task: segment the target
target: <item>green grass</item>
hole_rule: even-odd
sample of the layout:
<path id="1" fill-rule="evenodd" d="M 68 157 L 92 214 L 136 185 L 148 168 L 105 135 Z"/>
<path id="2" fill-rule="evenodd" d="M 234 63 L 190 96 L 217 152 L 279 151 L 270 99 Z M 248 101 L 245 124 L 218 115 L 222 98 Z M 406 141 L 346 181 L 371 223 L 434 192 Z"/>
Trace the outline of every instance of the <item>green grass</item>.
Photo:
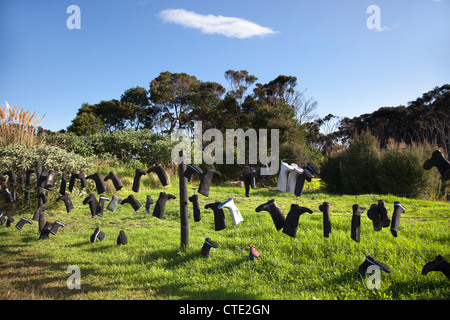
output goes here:
<path id="1" fill-rule="evenodd" d="M 185 251 L 180 250 L 179 194 L 177 181 L 173 178 L 169 187 L 162 188 L 154 178 L 143 177 L 140 192 L 136 194 L 131 191 L 132 177 L 124 178 L 124 191 L 114 192 L 110 186 L 106 194 L 124 197 L 133 193 L 144 206 L 147 193 L 156 201 L 161 191 L 174 194 L 178 199 L 168 201 L 163 221 L 153 217 L 142 208 L 137 213 L 128 205 L 118 205 L 114 213 L 106 210 L 104 216 L 91 218 L 89 208 L 81 203 L 88 191 L 76 192 L 71 198 L 76 209 L 67 214 L 63 203 L 53 201 L 57 192 L 48 193 L 50 201 L 46 216 L 47 221 L 61 220 L 66 226 L 48 240 L 38 240 L 38 222 L 26 226 L 20 231 L 13 227 L 0 226 L 0 299 L 450 299 L 450 289 L 447 278 L 441 272 L 432 272 L 425 276 L 421 274 L 422 266 L 439 254 L 449 257 L 450 203 L 401 198 L 389 195 L 340 196 L 323 193 L 317 189 L 318 183 L 307 185 L 301 198 L 269 188 L 251 190 L 249 199 L 244 196 L 244 189 L 225 183 L 220 186 L 212 186 L 209 197 L 199 196 L 202 218 L 200 222 L 193 222 L 191 205 L 189 209 L 189 248 Z M 375 233 L 365 212 L 361 218 L 361 242 L 357 243 L 350 238 L 350 226 L 352 206 L 355 202 L 366 209 L 379 199 L 385 199 L 391 217 L 394 201 L 399 201 L 408 209 L 401 217 L 399 236 L 394 238 L 387 228 Z M 256 206 L 274 198 L 286 216 L 292 203 L 311 208 L 315 213 L 300 216 L 297 235 L 294 239 L 275 229 L 268 212 L 255 212 Z M 215 232 L 212 210 L 203 209 L 205 204 L 225 200 L 229 197 L 233 198 L 245 221 L 234 227 L 229 212 L 225 208 L 227 229 Z M 393 273 L 381 273 L 381 289 L 369 289 L 357 272 L 358 267 L 370 253 L 390 267 Z M 329 238 L 323 238 L 322 214 L 317 207 L 325 201 L 330 203 L 332 230 Z M 81 289 L 68 290 L 66 280 L 71 275 L 65 271 L 71 265 L 77 265 L 81 271 Z M 14 210 L 3 205 L 2 212 L 13 214 L 17 221 L 23 216 L 31 219 L 35 209 L 34 204 L 27 207 L 20 206 Z M 206 236 L 219 243 L 219 249 L 211 249 L 210 258 L 205 258 L 199 253 Z M 96 226 L 106 233 L 106 240 L 91 243 L 89 238 Z M 248 260 L 249 244 L 255 245 L 262 257 L 253 261 Z M 128 244 L 124 246 L 115 245 L 119 230 L 124 230 L 128 238 Z M 188 196 L 195 194 L 199 179 L 194 179 L 188 186 Z"/>

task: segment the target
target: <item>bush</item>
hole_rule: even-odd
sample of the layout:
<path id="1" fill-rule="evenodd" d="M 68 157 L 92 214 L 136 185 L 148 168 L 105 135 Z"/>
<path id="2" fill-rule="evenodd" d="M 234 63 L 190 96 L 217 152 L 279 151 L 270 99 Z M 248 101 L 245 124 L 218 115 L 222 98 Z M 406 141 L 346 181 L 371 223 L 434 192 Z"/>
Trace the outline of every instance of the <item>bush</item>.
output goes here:
<path id="1" fill-rule="evenodd" d="M 111 133 L 106 133 L 84 136 L 78 136 L 72 133 L 46 133 L 41 136 L 44 143 L 60 147 L 83 156 L 95 156 L 101 159 L 111 159 L 113 156 L 125 164 L 139 162 L 148 165 L 159 163 L 167 164 L 171 162 L 171 151 L 176 142 L 171 141 L 170 137 L 164 137 L 154 133 L 147 129 L 139 130 L 127 129 L 129 130 L 117 130 Z"/>
<path id="2" fill-rule="evenodd" d="M 356 137 L 350 144 L 346 152 L 342 156 L 340 166 L 341 175 L 340 176 L 342 184 L 346 193 L 351 194 L 374 193 L 379 189 L 378 169 L 379 165 L 379 155 L 377 152 L 377 139 L 368 134 L 363 134 Z"/>
<path id="3" fill-rule="evenodd" d="M 383 191 L 387 193 L 398 194 L 411 194 L 428 191 L 427 187 L 433 184 L 433 174 L 437 173 L 432 171 L 427 171 L 423 169 L 423 163 L 431 154 L 429 147 L 421 146 L 414 146 L 407 148 L 398 145 L 396 150 L 392 142 L 388 147 L 391 149 L 383 153 L 383 156 L 380 163 L 379 174 L 380 181 L 382 182 Z"/>
<path id="4" fill-rule="evenodd" d="M 10 145 L 0 149 L 0 166 L 1 172 L 12 170 L 16 172 L 24 172 L 28 169 L 36 167 L 36 161 L 42 161 L 42 164 L 45 168 L 63 173 L 69 174 L 73 171 L 78 171 L 81 169 L 85 169 L 88 173 L 94 164 L 93 158 L 81 156 L 72 152 L 69 152 L 56 146 L 40 145 L 29 148 L 21 145 Z"/>
<path id="5" fill-rule="evenodd" d="M 389 142 L 387 150 L 378 150 L 378 139 L 366 133 L 354 138 L 346 149 L 327 158 L 322 165 L 320 176 L 327 191 L 344 194 L 363 194 L 368 193 L 405 195 L 426 192 L 435 189 L 436 179 L 436 172 L 431 170 L 424 170 L 422 166 L 424 162 L 430 155 L 433 149 L 425 145 L 406 147 Z"/>

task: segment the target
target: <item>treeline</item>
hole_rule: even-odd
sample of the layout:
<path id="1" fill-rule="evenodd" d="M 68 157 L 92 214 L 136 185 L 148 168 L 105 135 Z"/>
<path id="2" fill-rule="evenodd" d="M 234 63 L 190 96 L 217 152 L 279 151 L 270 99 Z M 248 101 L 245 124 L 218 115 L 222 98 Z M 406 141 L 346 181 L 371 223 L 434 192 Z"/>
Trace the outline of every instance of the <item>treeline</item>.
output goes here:
<path id="1" fill-rule="evenodd" d="M 280 158 L 296 158 L 302 163 L 314 157 L 318 162 L 321 155 L 306 145 L 307 128 L 305 124 L 313 119 L 313 115 L 318 103 L 311 98 L 306 98 L 303 90 L 297 90 L 297 77 L 281 75 L 266 84 L 257 83 L 258 78 L 244 70 L 228 70 L 223 74 L 229 85 L 227 89 L 217 82 L 201 81 L 194 76 L 183 73 L 161 72 L 158 77 L 150 81 L 148 89 L 138 86 L 125 90 L 119 99 L 104 101 L 94 104 L 85 103 L 81 106 L 67 131 L 82 136 L 110 133 L 127 129 L 141 130 L 148 129 L 157 134 L 167 136 L 179 129 L 193 130 L 195 121 L 202 121 L 202 130 L 214 128 L 224 133 L 226 129 L 269 129 L 279 129 Z M 253 90 L 248 89 L 253 85 Z"/>
<path id="2" fill-rule="evenodd" d="M 450 156 L 450 85 L 446 84 L 425 93 L 414 101 L 409 102 L 407 106 L 383 107 L 372 113 L 365 114 L 352 118 L 346 117 L 337 121 L 336 117 L 332 114 L 322 119 L 317 119 L 310 125 L 310 134 L 306 138 L 327 153 L 333 150 L 338 145 L 346 143 L 365 132 L 372 134 L 379 142 L 379 149 L 386 149 L 390 141 L 409 145 L 430 144 L 440 147 Z M 318 128 L 333 124 L 335 129 L 330 132 L 320 133 Z"/>

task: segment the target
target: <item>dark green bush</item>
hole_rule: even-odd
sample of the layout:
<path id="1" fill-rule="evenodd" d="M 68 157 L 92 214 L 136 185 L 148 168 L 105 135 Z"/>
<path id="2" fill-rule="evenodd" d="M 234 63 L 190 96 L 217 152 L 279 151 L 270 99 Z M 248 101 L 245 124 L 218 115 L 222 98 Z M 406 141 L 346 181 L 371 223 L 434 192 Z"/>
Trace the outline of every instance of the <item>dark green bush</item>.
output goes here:
<path id="1" fill-rule="evenodd" d="M 340 173 L 340 178 L 346 194 L 351 194 L 374 193 L 379 189 L 378 169 L 379 165 L 379 155 L 377 152 L 377 140 L 372 136 L 368 134 L 363 134 L 356 137 L 350 144 L 345 154 L 341 154 Z"/>
<path id="2" fill-rule="evenodd" d="M 378 150 L 378 140 L 369 134 L 365 133 L 354 138 L 346 149 L 325 159 L 322 165 L 320 176 L 327 192 L 346 194 L 363 194 L 367 193 L 388 194 L 416 194 L 434 189 L 436 171 L 424 170 L 422 166 L 424 161 L 429 157 L 432 151 L 429 146 L 422 146 L 408 147 L 389 144 L 387 150 Z"/>
<path id="3" fill-rule="evenodd" d="M 381 159 L 379 170 L 379 178 L 382 185 L 382 189 L 385 193 L 398 194 L 411 194 L 424 191 L 429 181 L 430 175 L 433 171 L 425 171 L 422 166 L 424 161 L 423 155 L 420 149 L 416 147 L 412 147 L 404 150 L 392 150 L 383 153 L 383 157 Z"/>

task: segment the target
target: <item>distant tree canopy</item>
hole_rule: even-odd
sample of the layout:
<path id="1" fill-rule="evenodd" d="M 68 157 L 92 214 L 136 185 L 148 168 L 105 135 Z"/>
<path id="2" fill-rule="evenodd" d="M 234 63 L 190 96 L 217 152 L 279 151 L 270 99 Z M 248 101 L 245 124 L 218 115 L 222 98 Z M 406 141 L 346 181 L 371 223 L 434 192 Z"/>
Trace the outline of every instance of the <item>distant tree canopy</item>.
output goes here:
<path id="1" fill-rule="evenodd" d="M 450 154 L 450 85 L 446 84 L 440 87 L 436 87 L 410 103 L 406 106 L 390 107 L 382 107 L 372 113 L 365 114 L 352 118 L 346 117 L 337 121 L 336 117 L 331 114 L 307 124 L 308 130 L 308 141 L 325 151 L 330 151 L 336 143 L 347 142 L 364 132 L 368 132 L 377 138 L 380 144 L 380 148 L 384 149 L 391 140 L 405 143 L 409 145 L 427 143 L 436 145 L 445 149 L 449 156 Z M 324 132 L 319 131 L 331 126 L 335 129 Z"/>
<path id="2" fill-rule="evenodd" d="M 230 87 L 225 89 L 220 83 L 200 80 L 194 76 L 184 73 L 161 72 L 156 78 L 149 82 L 149 89 L 138 86 L 125 90 L 119 100 L 114 99 L 93 104 L 83 103 L 67 130 L 81 136 L 127 129 L 149 129 L 156 134 L 169 135 L 179 128 L 193 130 L 195 120 L 202 121 L 203 131 L 213 127 L 224 133 L 226 129 L 280 129 L 280 157 L 304 158 L 306 146 L 313 150 L 319 150 L 326 154 L 336 146 L 348 141 L 364 132 L 368 132 L 376 137 L 383 149 L 391 140 L 408 144 L 428 142 L 443 147 L 450 155 L 450 85 L 446 84 L 435 88 L 405 106 L 391 107 L 383 107 L 372 113 L 365 114 L 352 118 L 339 118 L 332 114 L 319 118 L 315 113 L 317 102 L 311 98 L 306 98 L 304 92 L 297 89 L 297 78 L 293 76 L 280 75 L 267 83 L 258 83 L 258 78 L 244 70 L 228 70 L 223 74 Z"/>
<path id="3" fill-rule="evenodd" d="M 125 90 L 119 101 L 115 99 L 92 104 L 84 103 L 68 128 L 68 131 L 81 135 L 132 128 L 137 130 L 145 128 L 161 134 L 170 134 L 175 130 L 181 128 L 192 128 L 194 119 L 204 121 L 204 128 L 230 129 L 255 127 L 255 124 L 266 124 L 269 119 L 263 120 L 263 117 L 276 116 L 289 119 L 293 124 L 301 125 L 303 120 L 312 114 L 317 105 L 312 99 L 306 100 L 302 91 L 297 91 L 297 77 L 281 75 L 267 84 L 254 83 L 259 79 L 245 70 L 228 70 L 223 74 L 230 86 L 228 90 L 216 82 L 204 82 L 199 80 L 194 76 L 183 73 L 162 72 L 149 83 L 149 89 L 138 86 Z M 256 85 L 252 93 L 247 89 L 254 84 Z"/>
<path id="4" fill-rule="evenodd" d="M 203 131 L 214 127 L 224 133 L 226 129 L 280 129 L 280 152 L 282 157 L 306 157 L 305 128 L 302 122 L 311 117 L 317 105 L 316 101 L 304 98 L 304 91 L 297 91 L 297 77 L 281 75 L 266 84 L 256 83 L 258 78 L 244 70 L 228 70 L 223 74 L 229 85 L 228 90 L 217 82 L 201 81 L 194 76 L 183 73 L 162 72 L 149 83 L 149 89 L 138 86 L 125 90 L 120 99 L 104 101 L 92 105 L 87 103 L 83 104 L 67 130 L 78 135 L 86 135 L 128 129 L 149 129 L 158 134 L 169 135 L 177 129 L 193 130 L 195 121 L 202 121 Z M 253 91 L 248 89 L 255 84 Z"/>
<path id="5" fill-rule="evenodd" d="M 438 145 L 446 149 L 447 153 L 450 146 L 450 85 L 447 84 L 440 87 L 436 87 L 415 100 L 416 101 L 409 102 L 407 107 L 403 106 L 393 107 L 383 107 L 370 114 L 365 114 L 351 119 L 347 118 L 342 119 L 338 134 L 341 137 L 347 139 L 359 134 L 364 131 L 368 131 L 380 141 L 380 147 L 383 148 L 387 145 L 390 139 L 408 144 L 419 143 L 430 143 Z"/>

